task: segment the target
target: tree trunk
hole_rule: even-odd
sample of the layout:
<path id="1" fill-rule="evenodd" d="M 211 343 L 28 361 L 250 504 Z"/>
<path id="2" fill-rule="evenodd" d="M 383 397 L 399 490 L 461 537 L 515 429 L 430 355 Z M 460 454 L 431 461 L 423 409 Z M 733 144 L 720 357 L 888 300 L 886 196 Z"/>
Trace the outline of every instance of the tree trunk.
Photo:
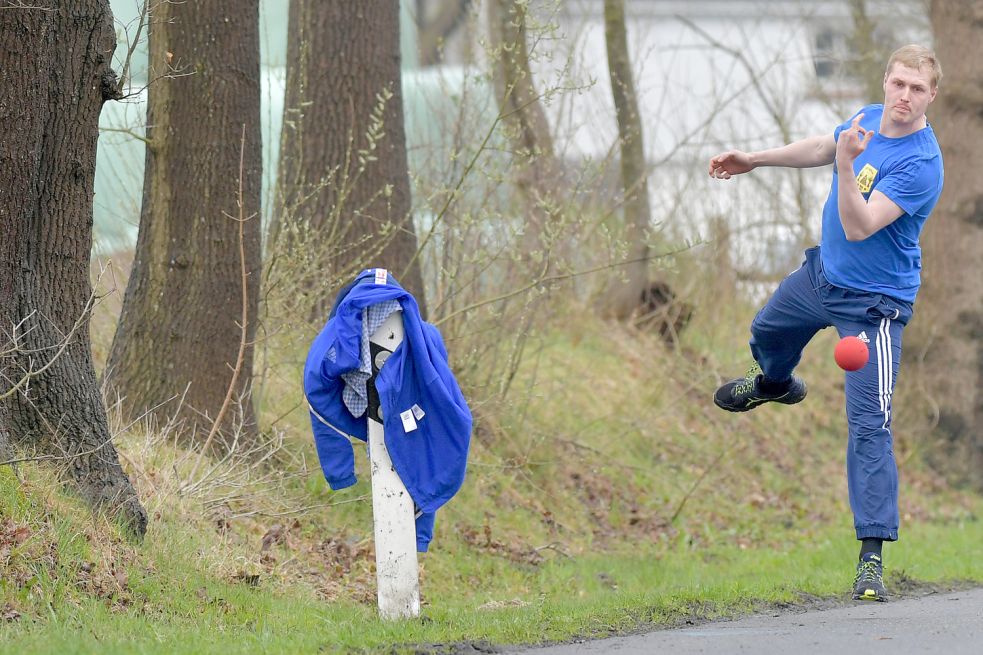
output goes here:
<path id="1" fill-rule="evenodd" d="M 618 319 L 626 319 L 637 309 L 648 287 L 648 272 L 649 236 L 651 220 L 642 129 L 627 46 L 624 0 L 605 0 L 604 7 L 606 41 L 609 71 L 618 127 L 621 156 L 621 178 L 624 197 L 624 238 L 628 246 L 628 265 L 623 269 L 627 280 L 623 283 L 615 283 L 607 297 L 607 313 Z"/>
<path id="2" fill-rule="evenodd" d="M 876 25 L 869 15 L 867 0 L 851 0 L 849 2 L 853 26 L 848 39 L 852 59 L 847 63 L 851 73 L 860 80 L 863 86 L 863 102 L 868 103 L 881 103 L 884 97 L 883 84 L 886 64 L 891 54 L 890 48 L 881 40 L 877 38 Z"/>
<path id="3" fill-rule="evenodd" d="M 969 0 L 935 0 L 931 6 L 931 20 L 936 39 L 937 54 L 946 74 L 939 87 L 938 97 L 929 110 L 929 119 L 940 141 L 945 161 L 945 184 L 943 195 L 923 231 L 924 281 L 916 310 L 923 318 L 916 322 L 913 343 L 925 356 L 917 374 L 924 392 L 933 398 L 938 407 L 938 431 L 945 442 L 937 449 L 939 462 L 949 473 L 959 473 L 983 490 L 983 396 L 979 391 L 983 384 L 983 277 L 980 272 L 980 255 L 983 251 L 983 193 L 978 182 L 978 172 L 983 166 L 983 153 L 978 145 L 983 142 L 983 68 L 976 57 L 966 55 L 983 39 L 983 5 Z"/>
<path id="4" fill-rule="evenodd" d="M 524 249 L 527 255 L 545 256 L 551 244 L 548 232 L 559 211 L 555 198 L 562 197 L 560 165 L 556 157 L 550 127 L 532 78 L 527 41 L 527 19 L 528 3 L 515 0 L 488 0 L 488 18 L 492 44 L 497 57 L 494 75 L 499 113 L 507 126 L 515 157 L 513 172 L 525 206 L 524 211 L 528 224 Z"/>
<path id="5" fill-rule="evenodd" d="M 429 20 L 424 14 L 424 8 L 421 3 L 417 3 L 417 23 L 419 30 L 419 54 L 421 67 L 435 66 L 441 62 L 443 48 L 446 40 L 451 37 L 466 19 L 471 0 L 441 0 Z"/>
<path id="6" fill-rule="evenodd" d="M 353 3 L 348 0 L 292 0 L 290 4 L 285 112 L 280 151 L 277 222 L 270 240 L 273 249 L 284 245 L 283 233 L 292 232 L 292 242 L 315 252 L 310 283 L 322 290 L 326 284 L 347 280 L 366 267 L 381 267 L 391 270 L 424 309 L 424 290 L 412 216 L 404 121 L 399 39 L 400 17 L 398 0 Z"/>
<path id="7" fill-rule="evenodd" d="M 238 402 L 221 423 L 222 435 L 215 445 L 228 447 L 234 430 L 241 430 L 247 441 L 255 437 L 255 419 L 249 394 L 259 289 L 260 253 L 261 146 L 258 0 L 189 1 L 157 3 L 149 36 L 151 79 L 171 70 L 172 74 L 152 82 L 149 91 L 146 165 L 140 226 L 134 262 L 106 371 L 109 386 L 122 396 L 125 415 L 135 418 L 146 412 L 164 419 L 181 410 L 183 435 L 209 430 L 218 417 L 230 387 Z M 234 387 L 232 381 L 242 338 L 243 304 L 242 265 L 246 271 L 246 349 Z M 237 197 L 241 190 L 243 206 L 244 257 L 240 255 Z M 240 155 L 243 159 L 243 183 L 239 189 Z"/>
<path id="8" fill-rule="evenodd" d="M 113 447 L 91 357 L 89 327 L 91 289 L 89 279 L 93 194 L 99 114 L 105 101 L 118 95 L 111 59 L 117 41 L 108 0 L 48 1 L 46 9 L 16 8 L 8 0 L 0 4 L 0 125 L 0 234 L 4 234 L 0 248 L 0 350 L 8 353 L 0 363 L 0 440 L 5 432 L 20 450 L 57 462 L 86 502 L 114 513 L 138 535 L 145 533 L 147 517 Z"/>

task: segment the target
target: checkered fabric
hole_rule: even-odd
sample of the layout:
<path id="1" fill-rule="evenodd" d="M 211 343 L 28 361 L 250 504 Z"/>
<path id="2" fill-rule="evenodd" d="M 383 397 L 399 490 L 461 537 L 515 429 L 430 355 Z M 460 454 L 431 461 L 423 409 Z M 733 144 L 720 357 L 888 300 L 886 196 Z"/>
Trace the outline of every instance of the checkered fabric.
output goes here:
<path id="1" fill-rule="evenodd" d="M 369 306 L 363 311 L 362 320 L 362 333 L 360 349 L 360 364 L 358 369 L 342 374 L 345 384 L 343 391 L 343 400 L 350 413 L 356 418 L 366 413 L 368 400 L 366 384 L 372 373 L 369 342 L 371 336 L 393 312 L 401 309 L 398 300 L 390 300 Z"/>

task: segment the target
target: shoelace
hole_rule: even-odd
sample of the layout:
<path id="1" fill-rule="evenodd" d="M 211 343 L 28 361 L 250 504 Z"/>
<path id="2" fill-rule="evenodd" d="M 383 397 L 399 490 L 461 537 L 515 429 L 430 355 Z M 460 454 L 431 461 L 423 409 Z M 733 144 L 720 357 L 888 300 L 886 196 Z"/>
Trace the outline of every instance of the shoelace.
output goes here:
<path id="1" fill-rule="evenodd" d="M 859 582 L 879 582 L 881 577 L 877 564 L 872 561 L 865 561 L 860 563 L 855 580 L 855 584 Z"/>
<path id="2" fill-rule="evenodd" d="M 755 362 L 748 370 L 743 381 L 739 383 L 736 386 L 734 390 L 735 395 L 741 395 L 749 393 L 754 389 L 756 378 L 762 372 L 759 365 Z"/>

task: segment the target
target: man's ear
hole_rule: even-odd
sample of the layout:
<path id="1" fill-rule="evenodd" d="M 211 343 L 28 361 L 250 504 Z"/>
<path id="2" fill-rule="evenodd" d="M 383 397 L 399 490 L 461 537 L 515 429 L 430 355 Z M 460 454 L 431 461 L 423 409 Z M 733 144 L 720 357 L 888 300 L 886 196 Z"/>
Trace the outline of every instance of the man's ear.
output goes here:
<path id="1" fill-rule="evenodd" d="M 931 104 L 937 96 L 938 88 L 937 86 L 933 86 L 931 89 L 931 94 L 929 102 L 929 104 Z"/>

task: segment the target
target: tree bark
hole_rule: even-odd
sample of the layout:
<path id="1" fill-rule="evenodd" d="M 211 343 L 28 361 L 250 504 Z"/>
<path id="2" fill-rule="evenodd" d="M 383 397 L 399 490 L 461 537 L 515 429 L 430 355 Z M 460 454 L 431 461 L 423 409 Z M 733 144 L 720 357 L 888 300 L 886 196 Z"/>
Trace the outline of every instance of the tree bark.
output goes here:
<path id="1" fill-rule="evenodd" d="M 924 393 L 930 395 L 938 406 L 938 431 L 945 442 L 937 450 L 939 463 L 951 474 L 957 473 L 983 490 L 983 396 L 979 391 L 983 384 L 983 277 L 980 272 L 980 255 L 983 251 L 983 193 L 978 182 L 978 172 L 983 166 L 983 110 L 983 68 L 976 57 L 967 55 L 983 38 L 983 4 L 968 0 L 932 1 L 930 18 L 936 38 L 936 49 L 945 74 L 937 98 L 929 110 L 929 119 L 939 139 L 945 161 L 945 185 L 941 199 L 926 224 L 922 241 L 924 256 L 923 284 L 916 309 L 923 318 L 917 322 L 912 345 L 925 356 L 916 374 Z"/>
<path id="2" fill-rule="evenodd" d="M 246 351 L 233 390 L 238 405 L 221 423 L 221 437 L 215 441 L 220 450 L 230 446 L 233 432 L 240 431 L 240 445 L 256 437 L 255 420 L 249 395 L 259 292 L 261 171 L 259 28 L 258 0 L 193 0 L 157 4 L 149 35 L 149 54 L 152 79 L 170 70 L 171 74 L 153 82 L 149 88 L 146 166 L 141 217 L 134 262 L 106 371 L 110 388 L 121 394 L 124 413 L 132 418 L 147 412 L 166 420 L 180 408 L 184 437 L 209 430 L 218 416 L 231 385 L 242 338 L 243 299 L 242 265 L 246 271 Z M 244 257 L 240 255 L 237 197 L 241 191 L 245 221 L 243 228 Z M 239 189 L 240 154 L 243 160 L 243 183 Z"/>
<path id="3" fill-rule="evenodd" d="M 44 9 L 15 7 L 8 1 L 0 5 L 0 125 L 0 232 L 0 350 L 7 352 L 0 363 L 0 440 L 5 432 L 21 452 L 56 461 L 84 500 L 117 516 L 138 535 L 145 533 L 147 517 L 113 447 L 92 361 L 89 337 L 89 261 L 91 245 L 92 207 L 99 115 L 104 102 L 118 95 L 111 59 L 117 41 L 108 0 L 47 1 Z"/>
<path id="4" fill-rule="evenodd" d="M 335 283 L 346 280 L 366 267 L 388 268 L 425 309 L 424 289 L 411 210 L 400 61 L 398 0 L 353 3 L 348 0 L 292 0 L 290 4 L 285 115 L 280 151 L 277 220 L 270 241 L 275 249 L 288 241 L 281 237 L 288 230 L 315 252 L 312 282 L 323 288 L 326 280 Z"/>
<path id="5" fill-rule="evenodd" d="M 627 319 L 638 307 L 649 284 L 648 273 L 649 236 L 651 221 L 642 128 L 627 46 L 624 0 L 604 0 L 605 34 L 609 71 L 618 127 L 620 149 L 621 179 L 624 197 L 624 239 L 628 246 L 628 264 L 624 269 L 626 279 L 624 283 L 615 283 L 607 297 L 607 314 L 622 320 Z"/>

